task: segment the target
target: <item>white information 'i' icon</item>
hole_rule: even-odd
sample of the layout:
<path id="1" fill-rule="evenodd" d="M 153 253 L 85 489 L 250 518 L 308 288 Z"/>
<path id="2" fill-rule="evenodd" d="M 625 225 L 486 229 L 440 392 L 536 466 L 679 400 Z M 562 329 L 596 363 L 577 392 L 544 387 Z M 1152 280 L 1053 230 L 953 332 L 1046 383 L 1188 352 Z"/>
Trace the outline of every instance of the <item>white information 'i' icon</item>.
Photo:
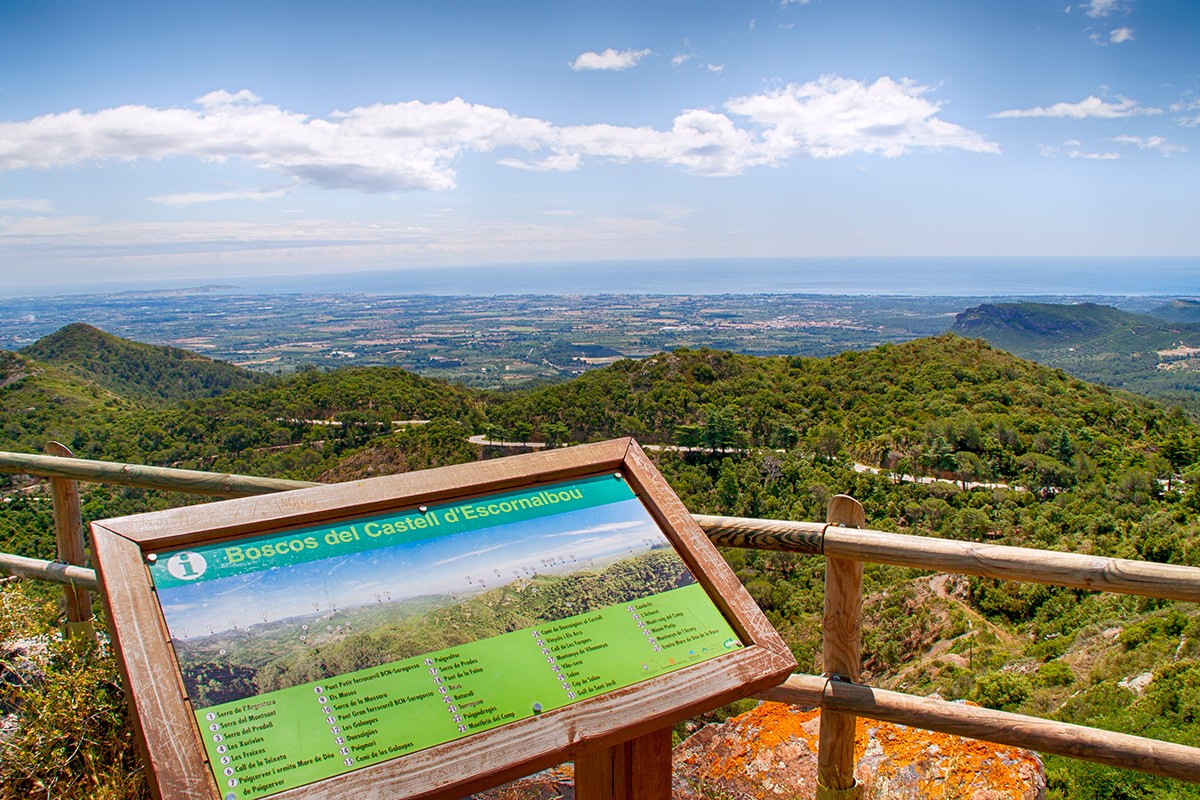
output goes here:
<path id="1" fill-rule="evenodd" d="M 206 559 L 198 553 L 182 552 L 174 555 L 167 561 L 167 567 L 169 574 L 180 580 L 190 581 L 200 578 L 207 568 Z"/>

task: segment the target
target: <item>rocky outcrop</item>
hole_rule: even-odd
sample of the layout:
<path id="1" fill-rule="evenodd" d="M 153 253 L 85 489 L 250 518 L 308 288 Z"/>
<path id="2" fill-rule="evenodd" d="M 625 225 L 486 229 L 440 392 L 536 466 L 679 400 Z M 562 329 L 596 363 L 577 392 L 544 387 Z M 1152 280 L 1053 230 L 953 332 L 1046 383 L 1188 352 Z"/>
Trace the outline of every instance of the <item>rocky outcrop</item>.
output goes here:
<path id="1" fill-rule="evenodd" d="M 1039 757 L 1030 751 L 859 718 L 856 736 L 856 777 L 864 800 L 1039 800 L 1045 796 L 1045 772 Z M 753 710 L 718 725 L 707 726 L 676 748 L 674 756 L 675 800 L 705 800 L 715 797 L 754 800 L 809 798 L 815 795 L 820 710 L 802 711 L 788 705 L 764 702 Z"/>
<path id="2" fill-rule="evenodd" d="M 19 695 L 22 690 L 40 684 L 44 678 L 44 669 L 49 649 L 47 641 L 41 637 L 0 640 L 0 742 L 4 742 L 16 733 L 20 720 L 19 715 L 20 706 Z"/>
<path id="3" fill-rule="evenodd" d="M 1039 757 L 1029 751 L 860 718 L 856 738 L 856 778 L 862 789 L 860 800 L 1040 800 L 1045 797 L 1045 772 Z M 708 725 L 674 749 L 673 800 L 795 800 L 815 796 L 819 710 L 802 711 L 788 705 L 764 702 L 749 712 L 716 725 Z M 477 800 L 574 800 L 574 789 L 568 764 L 475 796 Z"/>

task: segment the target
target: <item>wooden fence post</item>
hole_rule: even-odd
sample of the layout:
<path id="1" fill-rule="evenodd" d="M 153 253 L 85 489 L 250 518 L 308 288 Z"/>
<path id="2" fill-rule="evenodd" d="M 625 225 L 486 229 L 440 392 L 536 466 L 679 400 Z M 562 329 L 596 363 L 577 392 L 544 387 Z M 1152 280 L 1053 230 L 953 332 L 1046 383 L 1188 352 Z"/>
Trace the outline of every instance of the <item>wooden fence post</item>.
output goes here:
<path id="1" fill-rule="evenodd" d="M 863 566 L 861 561 L 827 556 L 824 609 L 823 646 L 823 664 L 827 680 L 858 682 L 860 669 L 862 582 Z M 849 800 L 858 794 L 854 778 L 856 715 L 822 708 L 819 735 L 817 800 Z M 865 515 L 862 505 L 848 495 L 835 495 L 828 503 L 827 524 L 856 528 L 865 528 Z"/>
<path id="2" fill-rule="evenodd" d="M 57 550 L 57 559 L 62 562 L 82 567 L 86 566 L 86 557 L 79 491 L 77 482 L 66 478 L 51 478 Z M 67 619 L 66 632 L 68 636 L 95 636 L 90 594 L 87 590 L 68 584 L 64 589 L 65 610 Z M 74 457 L 70 449 L 60 443 L 52 441 L 46 444 L 44 450 L 49 455 L 63 457 Z"/>
<path id="3" fill-rule="evenodd" d="M 574 761 L 576 800 L 670 800 L 672 773 L 672 730 L 668 726 L 601 751 L 580 756 Z"/>

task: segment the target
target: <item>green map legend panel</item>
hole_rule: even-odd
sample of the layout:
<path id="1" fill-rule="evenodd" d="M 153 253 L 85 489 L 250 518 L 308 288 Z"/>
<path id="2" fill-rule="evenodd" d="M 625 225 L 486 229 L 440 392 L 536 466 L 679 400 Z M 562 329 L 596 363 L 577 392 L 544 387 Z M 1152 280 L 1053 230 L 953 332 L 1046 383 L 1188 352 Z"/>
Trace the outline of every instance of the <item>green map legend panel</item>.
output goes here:
<path id="1" fill-rule="evenodd" d="M 225 800 L 260 798 L 547 712 L 738 650 L 743 644 L 623 479 L 608 475 L 528 490 L 181 551 L 158 554 L 149 567 L 215 779 Z"/>

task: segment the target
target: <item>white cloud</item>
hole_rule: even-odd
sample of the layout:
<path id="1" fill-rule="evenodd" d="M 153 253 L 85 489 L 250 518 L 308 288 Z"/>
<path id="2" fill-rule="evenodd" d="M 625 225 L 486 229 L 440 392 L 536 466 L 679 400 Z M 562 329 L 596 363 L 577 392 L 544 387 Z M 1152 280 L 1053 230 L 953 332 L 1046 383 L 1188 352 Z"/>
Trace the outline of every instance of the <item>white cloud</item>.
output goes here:
<path id="1" fill-rule="evenodd" d="M 712 73 L 719 73 L 725 71 L 726 65 L 722 64 L 718 65 L 710 63 L 706 64 L 707 70 Z"/>
<path id="2" fill-rule="evenodd" d="M 1122 118 L 1143 115 L 1154 115 L 1162 113 L 1162 109 L 1141 106 L 1135 101 L 1119 96 L 1115 102 L 1109 102 L 1093 95 L 1077 103 L 1060 102 L 1051 106 L 1008 110 L 990 114 L 988 118 L 1031 118 L 1035 117 L 1081 119 L 1088 118 Z"/>
<path id="3" fill-rule="evenodd" d="M 430 568 L 440 566 L 492 552 L 511 546 L 511 543 L 506 542 L 504 543 L 489 546 L 452 556 L 438 561 L 432 562 L 427 566 Z"/>
<path id="4" fill-rule="evenodd" d="M 440 103 L 409 102 L 368 106 L 331 114 L 328 119 L 313 119 L 264 103 L 249 92 L 214 92 L 197 99 L 199 109 L 123 106 L 87 114 L 77 110 L 38 117 L 26 122 L 0 122 L 0 171 L 27 168 L 47 169 L 91 161 L 131 161 L 184 155 L 215 163 L 235 158 L 321 187 L 369 192 L 451 189 L 456 185 L 450 162 L 465 151 L 488 151 L 505 145 L 532 149 L 547 138 L 553 127 L 541 120 L 517 117 L 501 109 L 467 103 L 459 98 Z"/>
<path id="5" fill-rule="evenodd" d="M 1105 152 L 1101 153 L 1095 152 L 1088 152 L 1077 150 L 1072 150 L 1067 154 L 1072 158 L 1080 158 L 1094 160 L 1116 160 L 1121 158 L 1120 154 L 1113 152 Z"/>
<path id="6" fill-rule="evenodd" d="M 1110 140 L 1119 144 L 1133 145 L 1141 149 L 1153 150 L 1166 155 L 1173 155 L 1186 152 L 1186 148 L 1168 141 L 1164 136 L 1153 136 L 1145 137 L 1129 135 L 1119 135 Z"/>
<path id="7" fill-rule="evenodd" d="M 165 195 L 150 197 L 151 201 L 168 205 L 181 206 L 212 202 L 245 199 L 260 201 L 280 198 L 287 194 L 288 190 L 281 188 L 274 189 L 251 189 L 233 190 L 221 192 L 196 192 Z"/>
<path id="8" fill-rule="evenodd" d="M 32 212 L 35 213 L 49 213 L 52 208 L 49 200 L 43 199 L 9 199 L 7 200 L 0 200 L 0 211 Z"/>
<path id="9" fill-rule="evenodd" d="M 657 206 L 648 209 L 653 213 L 658 213 L 665 219 L 669 219 L 674 220 L 683 219 L 694 213 L 695 209 L 689 207 L 669 205 Z"/>
<path id="10" fill-rule="evenodd" d="M 1122 8 L 1122 6 L 1119 0 L 1091 0 L 1082 6 L 1089 17 L 1098 18 L 1106 17 Z"/>
<path id="11" fill-rule="evenodd" d="M 632 128 L 601 124 L 569 127 L 558 130 L 554 147 L 559 150 L 608 159 L 621 163 L 644 162 L 659 162 L 683 167 L 693 174 L 714 176 L 740 174 L 746 167 L 769 162 L 761 153 L 761 144 L 752 133 L 738 128 L 729 117 L 709 111 L 691 110 L 677 115 L 670 131 L 659 131 L 648 127 Z"/>
<path id="12" fill-rule="evenodd" d="M 1110 32 L 1110 43 L 1117 44 L 1133 40 L 1135 37 L 1133 29 L 1125 26 L 1115 29 Z"/>
<path id="13" fill-rule="evenodd" d="M 685 63 L 689 60 L 694 57 L 693 54 L 687 53 L 682 53 L 674 56 L 671 60 L 672 66 L 677 67 Z"/>
<path id="14" fill-rule="evenodd" d="M 652 53 L 649 49 L 617 51 L 611 47 L 601 53 L 591 52 L 581 53 L 570 66 L 574 70 L 599 70 L 622 71 L 636 66 L 640 60 Z"/>
<path id="15" fill-rule="evenodd" d="M 1183 116 L 1177 117 L 1176 120 L 1182 127 L 1195 127 L 1200 126 L 1200 113 L 1193 112 L 1200 112 L 1200 100 L 1192 99 L 1194 100 L 1181 101 L 1170 106 L 1170 111 L 1179 114 L 1183 114 Z"/>
<path id="16" fill-rule="evenodd" d="M 454 189 L 457 177 L 452 165 L 462 154 L 510 150 L 525 151 L 527 158 L 504 152 L 498 163 L 523 170 L 574 171 L 588 158 L 679 166 L 696 175 L 737 175 L 756 165 L 776 165 L 792 157 L 830 158 L 864 152 L 892 157 L 920 149 L 999 153 L 999 147 L 975 132 L 937 118 L 942 106 L 926 98 L 931 88 L 883 77 L 870 84 L 828 75 L 818 80 L 728 100 L 724 113 L 695 109 L 679 112 L 668 130 L 600 124 L 563 126 L 458 99 L 429 103 L 414 101 L 358 107 L 316 119 L 266 103 L 250 92 L 212 92 L 196 100 L 195 107 L 162 109 L 131 105 L 85 113 L 77 110 L 0 124 L 0 170 L 49 169 L 89 162 L 155 160 L 178 156 L 219 163 L 232 159 L 290 178 L 290 189 L 251 189 L 171 194 L 155 197 L 156 202 L 179 205 L 234 199 L 271 199 L 304 185 L 361 192 L 434 191 Z"/>
<path id="17" fill-rule="evenodd" d="M 981 153 L 1000 153 L 999 146 L 975 132 L 937 118 L 941 105 L 925 98 L 932 88 L 907 81 L 883 77 L 870 84 L 834 76 L 825 76 L 818 80 L 752 96 L 735 98 L 726 103 L 726 108 L 734 113 L 746 116 L 763 128 L 764 152 L 772 164 L 793 154 L 823 158 L 840 157 L 860 152 L 895 157 L 917 149 L 959 149 Z"/>
<path id="18" fill-rule="evenodd" d="M 548 171 L 565 172 L 577 170 L 581 161 L 578 153 L 561 153 L 539 160 L 525 160 L 513 158 L 500 159 L 497 163 L 504 166 L 531 171 Z"/>

